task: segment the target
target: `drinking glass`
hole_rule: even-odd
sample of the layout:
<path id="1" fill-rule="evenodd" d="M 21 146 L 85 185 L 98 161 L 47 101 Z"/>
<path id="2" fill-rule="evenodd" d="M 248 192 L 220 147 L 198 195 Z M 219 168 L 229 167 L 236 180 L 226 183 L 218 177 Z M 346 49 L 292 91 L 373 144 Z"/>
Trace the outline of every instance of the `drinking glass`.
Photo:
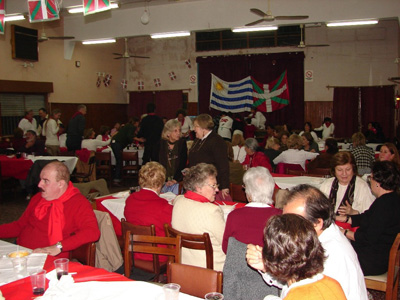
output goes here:
<path id="1" fill-rule="evenodd" d="M 180 285 L 175 283 L 168 283 L 163 286 L 164 296 L 165 294 L 165 300 L 178 300 L 179 298 Z"/>
<path id="2" fill-rule="evenodd" d="M 43 295 L 45 290 L 46 276 L 46 271 L 42 269 L 38 269 L 30 273 L 30 277 L 31 281 L 32 289 L 33 294 L 37 296 Z"/>
<path id="3" fill-rule="evenodd" d="M 65 258 L 62 258 L 55 260 L 54 263 L 57 275 L 57 279 L 60 280 L 61 276 L 66 275 L 68 275 L 69 261 L 69 260 Z"/>

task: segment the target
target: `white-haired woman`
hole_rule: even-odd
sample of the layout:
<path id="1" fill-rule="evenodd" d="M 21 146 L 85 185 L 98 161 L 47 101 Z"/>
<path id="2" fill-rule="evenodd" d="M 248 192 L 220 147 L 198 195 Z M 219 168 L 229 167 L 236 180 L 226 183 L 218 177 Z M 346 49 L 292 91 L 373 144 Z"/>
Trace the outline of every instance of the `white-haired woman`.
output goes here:
<path id="1" fill-rule="evenodd" d="M 252 138 L 248 138 L 245 142 L 245 145 L 246 157 L 242 165 L 247 168 L 251 168 L 260 166 L 266 168 L 271 172 L 272 172 L 272 168 L 269 159 L 262 151 L 258 151 L 259 149 L 259 145 L 256 139 Z"/>
<path id="2" fill-rule="evenodd" d="M 275 184 L 274 180 L 269 171 L 263 167 L 255 167 L 248 170 L 243 177 L 246 195 L 249 202 L 245 207 L 234 210 L 228 215 L 223 240 L 222 249 L 226 254 L 229 237 L 234 237 L 239 241 L 248 244 L 250 243 L 263 246 L 263 230 L 267 221 L 271 216 L 281 214 L 282 211 L 273 207 L 273 202 L 272 197 L 274 192 Z"/>
<path id="3" fill-rule="evenodd" d="M 166 182 L 165 186 L 167 189 L 175 185 L 183 179 L 182 170 L 186 167 L 187 159 L 187 149 L 186 140 L 181 138 L 181 123 L 177 120 L 173 119 L 166 122 L 163 129 L 161 137 L 162 137 L 160 144 L 159 160 L 160 164 L 164 166 L 166 170 Z"/>
<path id="4" fill-rule="evenodd" d="M 190 168 L 184 178 L 184 186 L 186 193 L 177 197 L 174 202 L 174 206 L 172 214 L 172 227 L 183 232 L 193 234 L 202 234 L 205 232 L 209 233 L 213 248 L 214 270 L 222 271 L 225 260 L 225 255 L 222 250 L 222 241 L 225 224 L 223 213 L 217 205 L 212 204 L 215 200 L 216 193 L 219 191 L 217 181 L 217 170 L 212 164 L 200 163 L 195 166 Z M 183 248 L 182 251 L 182 263 L 202 267 L 206 267 L 206 261 L 205 252 Z"/>

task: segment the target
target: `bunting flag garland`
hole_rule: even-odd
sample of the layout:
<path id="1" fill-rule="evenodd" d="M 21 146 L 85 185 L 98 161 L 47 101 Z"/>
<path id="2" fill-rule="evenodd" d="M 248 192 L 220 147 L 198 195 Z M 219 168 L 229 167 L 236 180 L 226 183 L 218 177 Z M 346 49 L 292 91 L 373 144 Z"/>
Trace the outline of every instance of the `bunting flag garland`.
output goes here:
<path id="1" fill-rule="evenodd" d="M 187 59 L 185 62 L 188 68 L 191 68 L 191 63 L 190 59 Z"/>
<path id="2" fill-rule="evenodd" d="M 256 106 L 258 111 L 267 112 L 271 112 L 285 107 L 290 103 L 288 83 L 287 82 L 287 72 L 285 71 L 275 80 L 267 84 L 264 84 L 249 76 L 241 80 L 234 82 L 227 82 L 222 80 L 213 74 L 212 74 L 212 82 L 210 96 L 210 107 L 222 111 L 230 111 L 234 113 L 248 111 L 250 111 L 252 106 Z"/>
<path id="3" fill-rule="evenodd" d="M 87 15 L 96 13 L 111 9 L 109 0 L 83 0 L 84 13 L 85 17 Z"/>
<path id="4" fill-rule="evenodd" d="M 160 78 L 155 78 L 154 81 L 155 87 L 160 87 L 161 86 L 161 82 Z"/>
<path id="5" fill-rule="evenodd" d="M 108 87 L 110 85 L 112 77 L 112 75 L 108 74 L 104 77 L 106 78 L 103 80 L 105 87 Z"/>
<path id="6" fill-rule="evenodd" d="M 122 79 L 121 81 L 121 85 L 123 89 L 126 89 L 127 87 L 127 83 L 128 83 L 126 79 Z"/>
<path id="7" fill-rule="evenodd" d="M 176 79 L 176 76 L 174 72 L 173 71 L 168 73 L 170 78 L 172 81 Z"/>
<path id="8" fill-rule="evenodd" d="M 58 2 L 55 0 L 28 0 L 29 18 L 30 23 L 45 21 L 51 21 L 56 20 L 60 18 L 59 13 L 60 8 L 59 7 Z"/>
<path id="9" fill-rule="evenodd" d="M 144 88 L 144 82 L 142 81 L 138 81 L 138 90 L 143 90 Z"/>
<path id="10" fill-rule="evenodd" d="M 5 0 L 0 0 L 0 34 L 4 34 L 4 30 L 5 26 L 4 22 L 5 12 Z"/>
<path id="11" fill-rule="evenodd" d="M 101 79 L 99 75 L 96 82 L 96 87 L 100 87 L 101 83 Z"/>

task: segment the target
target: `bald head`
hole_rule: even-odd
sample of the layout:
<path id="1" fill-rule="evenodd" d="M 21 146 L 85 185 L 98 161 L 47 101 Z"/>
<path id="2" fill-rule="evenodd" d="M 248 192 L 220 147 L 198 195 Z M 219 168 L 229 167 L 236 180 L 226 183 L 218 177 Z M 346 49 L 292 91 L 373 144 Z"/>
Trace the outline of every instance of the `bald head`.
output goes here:
<path id="1" fill-rule="evenodd" d="M 68 188 L 69 180 L 70 175 L 67 167 L 61 162 L 55 161 L 57 162 L 52 162 L 46 165 L 42 170 L 40 174 L 40 181 L 38 187 L 40 188 L 41 192 L 43 198 L 49 201 L 56 200 L 62 196 Z"/>

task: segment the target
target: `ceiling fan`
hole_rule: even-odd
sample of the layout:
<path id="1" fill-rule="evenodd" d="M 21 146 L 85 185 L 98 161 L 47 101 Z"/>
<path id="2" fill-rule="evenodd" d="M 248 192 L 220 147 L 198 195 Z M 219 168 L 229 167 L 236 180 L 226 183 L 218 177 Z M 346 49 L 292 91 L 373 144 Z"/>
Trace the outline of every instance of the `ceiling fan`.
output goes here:
<path id="1" fill-rule="evenodd" d="M 297 46 L 298 48 L 315 47 L 322 47 L 331 46 L 328 44 L 315 44 L 311 45 L 309 44 L 305 44 L 303 37 L 304 24 L 300 24 L 301 38 L 300 42 Z"/>
<path id="2" fill-rule="evenodd" d="M 42 42 L 47 41 L 50 39 L 55 40 L 64 40 L 73 39 L 76 37 L 70 36 L 47 36 L 44 30 L 43 30 L 39 38 L 38 37 L 38 42 Z"/>
<path id="3" fill-rule="evenodd" d="M 298 20 L 305 19 L 309 18 L 309 16 L 303 15 L 283 16 L 273 16 L 271 11 L 270 8 L 270 0 L 268 0 L 268 9 L 266 13 L 256 8 L 251 8 L 250 11 L 255 14 L 261 17 L 263 17 L 262 18 L 256 21 L 247 24 L 244 26 L 252 26 L 260 23 L 266 21 L 266 22 L 270 22 L 276 20 Z"/>
<path id="4" fill-rule="evenodd" d="M 113 55 L 118 55 L 118 57 L 114 57 L 114 59 L 120 59 L 137 58 L 144 58 L 148 59 L 151 57 L 145 56 L 141 56 L 133 55 L 129 54 L 128 49 L 127 42 L 127 38 L 124 38 L 125 42 L 125 49 L 123 54 L 119 53 L 113 53 Z"/>

